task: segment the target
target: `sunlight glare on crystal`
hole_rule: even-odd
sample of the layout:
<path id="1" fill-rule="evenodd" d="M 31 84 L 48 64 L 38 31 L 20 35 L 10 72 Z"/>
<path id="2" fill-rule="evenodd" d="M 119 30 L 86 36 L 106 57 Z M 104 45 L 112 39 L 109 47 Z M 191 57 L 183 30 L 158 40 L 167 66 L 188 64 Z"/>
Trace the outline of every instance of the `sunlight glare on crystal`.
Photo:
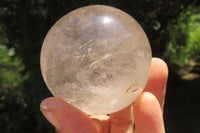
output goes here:
<path id="1" fill-rule="evenodd" d="M 103 23 L 106 24 L 110 23 L 112 19 L 108 17 L 104 17 L 103 19 Z"/>

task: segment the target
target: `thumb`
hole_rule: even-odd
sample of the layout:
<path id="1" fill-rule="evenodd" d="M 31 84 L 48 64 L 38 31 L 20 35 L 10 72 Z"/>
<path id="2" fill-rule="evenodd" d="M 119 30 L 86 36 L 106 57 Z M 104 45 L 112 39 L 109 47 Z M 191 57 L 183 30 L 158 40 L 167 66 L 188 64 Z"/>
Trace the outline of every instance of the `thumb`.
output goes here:
<path id="1" fill-rule="evenodd" d="M 96 133 L 97 131 L 94 124 L 87 114 L 86 114 L 75 108 L 66 102 L 58 98 L 54 97 L 51 97 L 46 99 L 41 103 L 40 108 L 40 109 L 43 114 L 47 119 L 56 129 L 58 133 Z"/>

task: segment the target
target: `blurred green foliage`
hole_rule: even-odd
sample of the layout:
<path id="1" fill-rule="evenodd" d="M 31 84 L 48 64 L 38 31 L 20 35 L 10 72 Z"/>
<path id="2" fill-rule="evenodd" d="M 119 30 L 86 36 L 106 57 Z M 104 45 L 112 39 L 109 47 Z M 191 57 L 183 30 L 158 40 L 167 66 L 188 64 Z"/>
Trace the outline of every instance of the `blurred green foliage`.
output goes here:
<path id="1" fill-rule="evenodd" d="M 179 17 L 178 18 L 174 20 L 169 24 L 168 31 L 170 37 L 168 47 L 166 51 L 166 55 L 170 58 L 170 61 L 180 66 L 182 66 L 187 65 L 190 60 L 196 61 L 200 61 L 200 15 L 200 7 L 194 8 L 191 6 L 181 12 Z"/>
<path id="2" fill-rule="evenodd" d="M 161 57 L 166 53 L 166 58 L 168 58 L 174 63 L 185 62 L 192 58 L 199 59 L 199 33 L 200 32 L 199 23 L 200 18 L 197 9 L 198 2 L 195 3 L 195 0 L 167 0 L 169 1 L 161 0 L 95 0 L 43 0 L 1 0 L 0 5 L 0 132 L 5 133 L 33 133 L 37 132 L 42 133 L 51 133 L 56 132 L 45 119 L 40 112 L 40 102 L 45 98 L 51 95 L 45 85 L 40 72 L 40 51 L 44 37 L 52 25 L 61 17 L 71 10 L 84 6 L 95 4 L 103 4 L 113 6 L 125 11 L 131 15 L 141 24 L 148 36 L 152 47 L 153 55 Z"/>
<path id="3" fill-rule="evenodd" d="M 25 102 L 24 101 L 21 85 L 25 78 L 21 73 L 24 68 L 23 64 L 19 58 L 15 56 L 15 52 L 13 48 L 8 49 L 6 45 L 4 44 L 8 43 L 8 40 L 2 27 L 3 27 L 1 23 L 0 28 L 0 113 L 0 120 L 1 118 L 0 126 L 1 130 L 5 131 L 6 132 L 10 132 L 14 129 L 18 129 L 20 125 L 16 122 L 14 123 L 10 123 L 10 121 L 14 120 L 18 117 L 14 116 L 17 115 L 15 111 L 17 107 L 22 109 L 26 107 L 27 106 Z M 6 126 L 9 125 L 11 126 Z"/>

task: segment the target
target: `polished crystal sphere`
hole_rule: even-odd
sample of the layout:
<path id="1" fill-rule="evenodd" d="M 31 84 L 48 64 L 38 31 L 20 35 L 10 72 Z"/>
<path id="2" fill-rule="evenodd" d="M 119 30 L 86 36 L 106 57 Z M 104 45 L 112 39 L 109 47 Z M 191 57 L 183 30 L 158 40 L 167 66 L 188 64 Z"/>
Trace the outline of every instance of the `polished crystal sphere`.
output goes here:
<path id="1" fill-rule="evenodd" d="M 100 5 L 94 5 L 77 9 L 65 15 L 55 23 L 48 33 L 43 43 L 41 54 L 41 68 L 43 77 L 49 89 L 54 96 L 61 98 L 77 108 L 90 115 L 99 114 L 109 114 L 120 110 L 133 103 L 143 90 L 147 82 L 149 76 L 151 57 L 152 59 L 151 51 L 148 39 L 140 25 L 128 14 L 118 9 L 112 7 Z"/>

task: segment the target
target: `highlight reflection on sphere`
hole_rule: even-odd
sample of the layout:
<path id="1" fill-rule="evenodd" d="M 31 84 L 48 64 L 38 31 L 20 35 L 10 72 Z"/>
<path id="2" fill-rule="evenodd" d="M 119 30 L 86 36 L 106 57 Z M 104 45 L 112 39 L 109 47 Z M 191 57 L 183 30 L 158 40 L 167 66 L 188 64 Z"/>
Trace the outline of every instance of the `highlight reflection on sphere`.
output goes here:
<path id="1" fill-rule="evenodd" d="M 56 22 L 47 35 L 43 43 L 41 54 L 41 68 L 43 77 L 49 89 L 54 96 L 64 99 L 69 103 L 88 114 L 109 114 L 120 110 L 129 105 L 137 98 L 144 88 L 148 79 L 150 69 L 151 53 L 149 42 L 142 28 L 131 16 L 120 10 L 112 7 L 100 5 L 94 5 L 80 8 L 69 13 Z"/>

